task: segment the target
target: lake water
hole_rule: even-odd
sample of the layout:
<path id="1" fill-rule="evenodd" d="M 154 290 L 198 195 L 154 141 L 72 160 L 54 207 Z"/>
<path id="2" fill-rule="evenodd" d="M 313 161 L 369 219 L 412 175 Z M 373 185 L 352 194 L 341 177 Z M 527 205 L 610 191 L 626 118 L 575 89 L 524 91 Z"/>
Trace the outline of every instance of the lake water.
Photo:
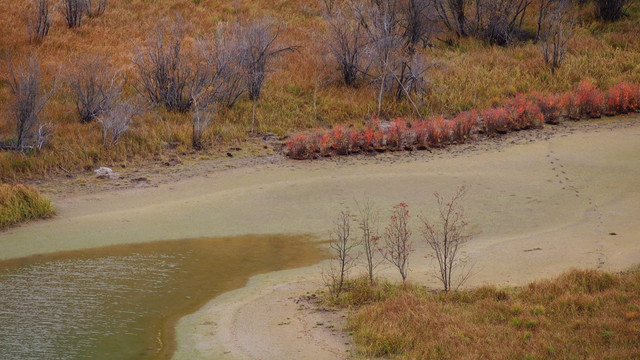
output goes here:
<path id="1" fill-rule="evenodd" d="M 5 360 L 46 359 L 148 359 L 169 358 L 173 350 L 173 328 L 178 318 L 196 310 L 209 300 L 224 292 L 244 286 L 250 276 L 262 273 L 311 265 L 322 260 L 324 255 L 317 242 L 298 236 L 245 236 L 233 238 L 190 239 L 111 247 L 54 254 L 0 262 L 0 357 Z"/>

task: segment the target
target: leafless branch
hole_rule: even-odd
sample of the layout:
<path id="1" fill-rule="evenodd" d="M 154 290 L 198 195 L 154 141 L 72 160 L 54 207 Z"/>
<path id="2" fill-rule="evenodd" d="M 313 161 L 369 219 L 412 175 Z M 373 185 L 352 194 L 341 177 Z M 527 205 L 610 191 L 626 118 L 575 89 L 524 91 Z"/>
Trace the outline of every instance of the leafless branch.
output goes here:
<path id="1" fill-rule="evenodd" d="M 382 252 L 384 259 L 397 268 L 402 278 L 403 284 L 406 283 L 409 267 L 409 256 L 414 251 L 411 239 L 411 232 L 409 222 L 409 212 L 408 207 L 404 202 L 394 206 L 390 222 L 385 231 L 384 238 L 384 245 Z"/>
<path id="2" fill-rule="evenodd" d="M 112 68 L 105 57 L 97 55 L 88 55 L 90 56 L 76 58 L 72 63 L 72 67 L 67 70 L 67 79 L 73 94 L 73 99 L 75 103 L 80 122 L 85 123 L 91 122 L 103 113 L 107 112 L 120 95 L 121 91 L 122 83 L 118 78 L 118 75 Z"/>
<path id="3" fill-rule="evenodd" d="M 51 25 L 52 17 L 52 13 L 49 0 L 34 0 L 34 7 L 32 11 L 27 13 L 25 17 L 26 21 L 27 29 L 29 36 L 31 42 L 40 42 L 47 36 Z"/>
<path id="4" fill-rule="evenodd" d="M 421 216 L 423 226 L 422 233 L 426 242 L 432 250 L 431 257 L 436 258 L 439 268 L 438 279 L 442 282 L 445 292 L 461 286 L 469 276 L 471 269 L 463 266 L 467 264 L 467 259 L 463 258 L 459 252 L 466 243 L 471 240 L 471 236 L 467 229 L 467 223 L 464 219 L 464 207 L 460 204 L 466 193 L 466 188 L 461 185 L 451 199 L 447 201 L 438 193 L 434 194 L 438 207 L 438 221 L 434 223 L 429 221 L 425 216 Z M 458 273 L 458 277 L 454 278 L 454 273 Z"/>
<path id="5" fill-rule="evenodd" d="M 325 284 L 329 289 L 330 293 L 337 298 L 343 290 L 349 273 L 357 258 L 353 253 L 356 243 L 351 237 L 351 226 L 352 216 L 349 211 L 342 211 L 336 219 L 331 234 L 330 248 L 333 255 L 329 268 L 323 271 L 323 277 Z"/>
<path id="6" fill-rule="evenodd" d="M 86 4 L 85 0 L 62 0 L 62 6 L 61 11 L 68 28 L 75 28 L 81 26 L 82 20 L 86 10 Z"/>

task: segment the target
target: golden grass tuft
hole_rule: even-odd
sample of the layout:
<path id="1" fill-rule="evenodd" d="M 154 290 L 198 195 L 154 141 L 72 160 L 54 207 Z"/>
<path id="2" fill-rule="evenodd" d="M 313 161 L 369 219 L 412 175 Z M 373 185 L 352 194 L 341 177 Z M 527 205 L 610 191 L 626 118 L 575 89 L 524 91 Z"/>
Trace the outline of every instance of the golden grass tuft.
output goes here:
<path id="1" fill-rule="evenodd" d="M 341 306 L 355 306 L 355 310 L 349 318 L 348 330 L 353 332 L 360 353 L 367 357 L 389 356 L 395 358 L 420 359 L 572 359 L 625 359 L 640 358 L 640 269 L 621 274 L 612 274 L 589 270 L 573 270 L 553 280 L 535 282 L 520 289 L 499 289 L 487 286 L 467 291 L 436 293 L 417 286 L 400 287 L 383 284 L 367 292 L 379 294 L 362 305 L 339 301 Z M 351 286 L 344 296 L 349 299 L 353 290 L 358 294 L 365 292 L 358 286 Z"/>
<path id="2" fill-rule="evenodd" d="M 37 189 L 24 185 L 0 184 L 0 229 L 4 229 L 10 226 L 20 223 L 36 219 L 47 218 L 53 216 L 55 211 L 51 204 L 50 200 L 42 196 Z"/>

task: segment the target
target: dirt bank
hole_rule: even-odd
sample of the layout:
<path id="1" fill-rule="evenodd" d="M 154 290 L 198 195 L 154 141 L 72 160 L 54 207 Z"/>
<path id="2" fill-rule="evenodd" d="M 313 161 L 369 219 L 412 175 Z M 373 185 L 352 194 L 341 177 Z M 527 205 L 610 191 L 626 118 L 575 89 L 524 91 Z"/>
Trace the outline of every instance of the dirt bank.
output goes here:
<path id="1" fill-rule="evenodd" d="M 449 193 L 463 183 L 470 188 L 464 205 L 476 236 L 466 249 L 475 262 L 475 273 L 469 285 L 488 283 L 517 284 L 554 275 L 572 267 L 620 270 L 637 263 L 640 256 L 638 241 L 640 233 L 640 122 L 636 117 L 585 123 L 569 124 L 540 131 L 513 134 L 499 140 L 465 145 L 444 151 L 386 154 L 373 157 L 364 156 L 309 162 L 296 162 L 276 158 L 253 162 L 251 166 L 219 165 L 213 170 L 201 165 L 195 170 L 184 169 L 188 179 L 164 182 L 162 172 L 155 172 L 150 184 L 119 190 L 98 191 L 110 185 L 99 185 L 83 191 L 57 191 L 51 186 L 59 217 L 13 229 L 0 235 L 1 260 L 42 253 L 115 244 L 169 239 L 273 233 L 310 233 L 326 239 L 332 217 L 341 209 L 354 206 L 354 198 L 370 197 L 383 210 L 401 201 L 407 202 L 413 214 L 429 211 L 433 203 L 432 192 Z M 293 299 L 318 287 L 320 266 L 300 270 L 266 275 L 253 279 L 249 286 L 217 298 L 198 312 L 182 320 L 178 326 L 179 346 L 176 358 L 218 358 L 224 355 L 233 358 L 298 358 L 298 350 L 315 358 L 341 358 L 350 347 L 327 326 L 313 326 L 313 317 L 302 317 Z M 427 275 L 430 265 L 424 260 L 425 248 L 417 240 L 418 248 L 412 262 L 410 280 L 436 286 L 432 277 Z"/>

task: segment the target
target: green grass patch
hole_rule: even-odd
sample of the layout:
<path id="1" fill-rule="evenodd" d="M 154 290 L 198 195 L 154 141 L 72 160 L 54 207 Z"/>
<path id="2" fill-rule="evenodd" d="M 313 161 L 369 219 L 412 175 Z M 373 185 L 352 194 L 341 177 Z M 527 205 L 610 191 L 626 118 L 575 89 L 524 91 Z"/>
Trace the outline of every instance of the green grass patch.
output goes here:
<path id="1" fill-rule="evenodd" d="M 13 225 L 31 220 L 51 217 L 55 212 L 50 200 L 42 196 L 37 189 L 29 186 L 22 185 L 0 184 L 0 229 L 5 229 Z"/>

